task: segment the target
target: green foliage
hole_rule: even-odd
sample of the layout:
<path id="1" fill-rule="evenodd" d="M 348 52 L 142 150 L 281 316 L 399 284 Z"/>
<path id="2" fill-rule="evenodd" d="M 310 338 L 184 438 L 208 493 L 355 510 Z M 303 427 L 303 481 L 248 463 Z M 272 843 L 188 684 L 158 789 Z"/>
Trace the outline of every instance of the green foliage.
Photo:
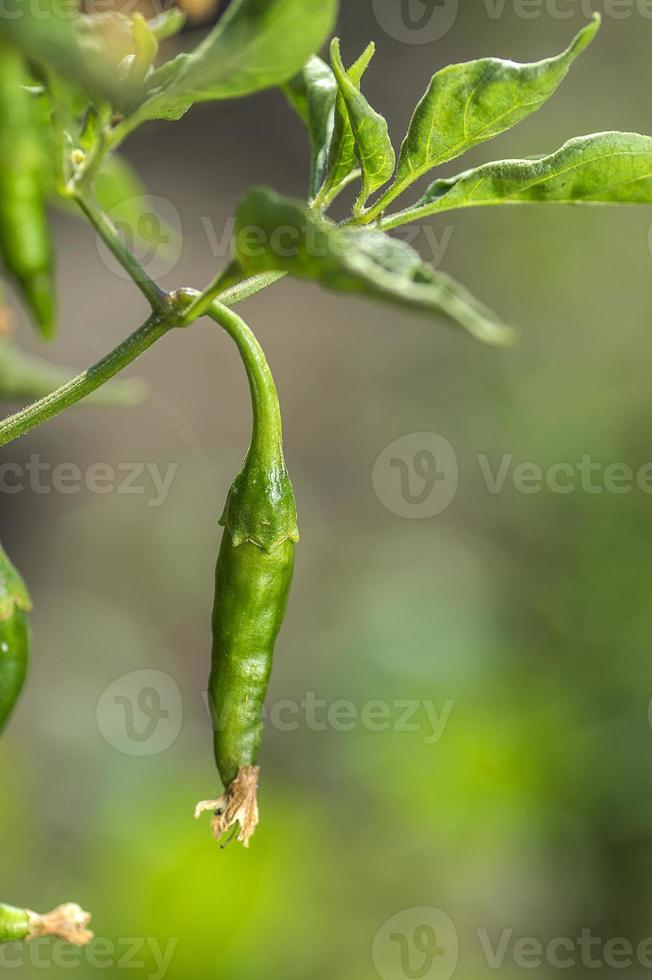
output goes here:
<path id="1" fill-rule="evenodd" d="M 327 203 L 350 181 L 360 175 L 356 152 L 356 142 L 345 101 L 335 76 L 329 68 L 333 82 L 338 89 L 335 107 L 334 122 L 330 141 L 323 149 L 328 161 L 324 182 L 315 202 L 321 205 Z M 360 88 L 361 80 L 375 53 L 375 45 L 371 42 L 347 72 L 349 81 L 356 89 Z"/>
<path id="2" fill-rule="evenodd" d="M 442 313 L 480 339 L 495 344 L 510 343 L 513 332 L 485 308 L 471 297 L 466 289 L 427 265 L 409 245 L 374 230 L 338 227 L 301 204 L 260 188 L 246 196 L 238 208 L 234 246 L 237 259 L 243 272 L 248 275 L 271 271 L 285 271 L 299 278 L 314 280 L 333 290 L 364 295 L 429 314 Z"/>
<path id="3" fill-rule="evenodd" d="M 571 140 L 555 153 L 537 160 L 510 160 L 486 164 L 449 179 L 435 181 L 409 214 L 412 219 L 451 209 L 487 205 L 526 203 L 629 203 L 642 204 L 652 202 L 652 138 L 638 134 L 616 133 L 602 133 Z"/>
<path id="4" fill-rule="evenodd" d="M 322 184 L 328 163 L 328 152 L 333 132 L 335 104 L 338 90 L 337 83 L 331 69 L 320 57 L 313 56 L 306 63 L 300 72 L 287 82 L 284 89 L 288 99 L 307 126 L 311 142 L 312 152 L 312 160 L 309 184 L 309 195 L 312 200 L 317 194 Z"/>
<path id="5" fill-rule="evenodd" d="M 401 148 L 396 176 L 396 187 L 403 189 L 434 167 L 459 156 L 477 144 L 490 140 L 535 112 L 553 95 L 574 61 L 593 39 L 599 29 L 600 19 L 596 13 L 592 23 L 583 28 L 564 53 L 559 56 L 532 64 L 517 64 L 492 57 L 446 68 L 434 75 L 424 96 L 418 105 Z"/>
<path id="6" fill-rule="evenodd" d="M 423 261 L 415 249 L 385 233 L 391 228 L 446 209 L 519 202 L 648 203 L 651 197 L 652 139 L 634 134 L 604 133 L 572 140 L 550 157 L 485 164 L 451 179 L 436 180 L 416 205 L 390 215 L 386 210 L 418 177 L 512 127 L 544 105 L 600 27 L 597 15 L 561 55 L 528 65 L 490 58 L 448 67 L 434 75 L 416 109 L 397 162 L 386 121 L 362 93 L 362 79 L 375 51 L 372 43 L 346 71 L 337 38 L 331 43 L 331 66 L 314 54 L 328 38 L 337 10 L 336 0 L 236 0 L 196 48 L 165 61 L 158 46 L 180 29 L 184 18 L 173 12 L 149 21 L 139 14 L 80 15 L 50 0 L 37 13 L 22 0 L 12 0 L 15 16 L 0 21 L 0 41 L 12 54 L 6 63 L 18 68 L 1 94 L 0 123 L 8 149 L 0 161 L 0 203 L 4 262 L 30 303 L 45 335 L 49 331 L 52 294 L 44 198 L 50 192 L 79 207 L 152 308 L 146 323 L 97 364 L 40 401 L 0 424 L 0 445 L 28 431 L 97 389 L 166 333 L 208 314 L 234 339 L 247 370 L 253 405 L 252 464 L 234 485 L 226 510 L 226 549 L 239 551 L 224 563 L 219 609 L 236 599 L 216 656 L 226 655 L 234 669 L 219 699 L 240 712 L 241 726 L 223 734 L 238 744 L 217 762 L 226 782 L 233 780 L 214 818 L 214 828 L 239 823 L 245 843 L 258 817 L 255 799 L 261 706 L 267 685 L 273 643 L 284 609 L 290 571 L 286 552 L 280 570 L 269 565 L 280 526 L 285 546 L 295 537 L 294 504 L 283 462 L 280 414 L 275 388 L 263 352 L 245 325 L 226 308 L 288 274 L 343 292 L 453 321 L 477 339 L 496 345 L 511 343 L 514 331 L 459 284 Z M 152 119 L 178 119 L 195 103 L 247 95 L 280 85 L 308 129 L 312 154 L 308 201 L 296 201 L 259 188 L 246 195 L 238 208 L 232 262 L 201 292 L 188 288 L 165 292 L 132 253 L 111 212 L 123 206 L 130 230 L 138 233 L 146 192 L 137 175 L 115 151 L 140 124 Z M 25 394 L 39 385 L 38 368 L 7 347 L 0 350 L 0 392 Z M 325 214 L 342 189 L 359 178 L 361 186 L 350 216 L 337 224 Z M 235 650 L 231 625 L 242 617 L 267 631 Z M 244 827 L 238 769 L 250 779 Z M 277 571 L 282 589 L 258 602 Z M 31 134 L 30 143 L 9 138 L 18 117 L 20 135 Z M 254 666 L 262 670 L 247 696 Z M 14 213 L 17 199 L 28 205 L 18 217 Z"/>
<path id="7" fill-rule="evenodd" d="M 331 45 L 331 58 L 340 93 L 347 112 L 355 146 L 355 152 L 360 166 L 362 178 L 362 189 L 356 207 L 359 211 L 372 193 L 384 185 L 392 176 L 396 161 L 394 150 L 390 139 L 386 120 L 372 108 L 344 69 L 341 58 L 339 40 L 335 38 Z"/>
<path id="8" fill-rule="evenodd" d="M 177 60 L 175 69 L 156 79 L 161 88 L 154 91 L 138 110 L 138 120 L 157 118 L 178 118 L 195 102 L 243 96 L 283 82 L 295 74 L 311 53 L 320 46 L 332 27 L 336 10 L 336 0 L 236 0 L 217 26 L 191 55 Z"/>

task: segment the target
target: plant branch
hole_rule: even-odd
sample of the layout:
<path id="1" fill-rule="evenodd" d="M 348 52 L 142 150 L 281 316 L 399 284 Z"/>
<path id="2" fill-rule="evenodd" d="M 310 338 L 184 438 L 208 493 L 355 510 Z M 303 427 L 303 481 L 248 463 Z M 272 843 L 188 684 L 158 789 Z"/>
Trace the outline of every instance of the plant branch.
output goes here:
<path id="1" fill-rule="evenodd" d="M 90 194 L 85 192 L 80 188 L 73 190 L 73 196 L 86 216 L 111 252 L 143 294 L 155 312 L 161 312 L 165 309 L 166 301 L 166 294 L 151 278 L 124 242 L 111 220 L 100 208 Z"/>
<path id="2" fill-rule="evenodd" d="M 94 365 L 48 395 L 0 422 L 0 446 L 5 445 L 76 404 L 89 394 L 94 391 L 132 362 L 175 325 L 174 320 L 167 320 L 155 314 L 125 340 Z"/>
<path id="3" fill-rule="evenodd" d="M 224 279 L 224 272 L 220 273 L 206 289 L 202 291 L 190 305 L 183 319 L 184 324 L 189 324 L 207 312 L 214 301 L 218 300 L 222 305 L 229 307 L 241 302 L 284 277 L 287 273 L 280 271 L 272 271 L 254 275 L 223 290 L 222 286 Z"/>
<path id="4" fill-rule="evenodd" d="M 275 386 L 263 352 L 253 334 L 242 319 L 228 309 L 225 303 L 234 304 L 243 300 L 283 277 L 286 273 L 263 273 L 237 284 L 224 292 L 220 298 L 225 302 L 217 303 L 211 299 L 204 310 L 205 294 L 194 290 L 182 290 L 170 295 L 161 292 L 163 312 L 154 314 L 132 334 L 98 362 L 49 394 L 0 422 L 0 447 L 18 438 L 78 403 L 100 387 L 131 363 L 171 329 L 189 324 L 205 313 L 226 329 L 236 342 L 245 363 L 254 401 L 254 414 L 259 420 L 258 429 L 262 439 L 263 429 L 272 433 L 268 440 L 280 439 L 281 427 Z"/>

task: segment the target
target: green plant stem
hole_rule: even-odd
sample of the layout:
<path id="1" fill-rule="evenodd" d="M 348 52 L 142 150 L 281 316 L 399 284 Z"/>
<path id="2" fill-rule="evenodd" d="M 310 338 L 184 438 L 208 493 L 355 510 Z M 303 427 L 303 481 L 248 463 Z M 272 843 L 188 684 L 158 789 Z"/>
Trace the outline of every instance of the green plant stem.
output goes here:
<path id="1" fill-rule="evenodd" d="M 381 217 L 388 206 L 402 194 L 417 178 L 411 175 L 410 179 L 390 186 L 373 205 L 359 213 L 357 223 L 365 225 L 370 223 Z"/>
<path id="2" fill-rule="evenodd" d="M 412 206 L 384 217 L 379 220 L 376 227 L 380 230 L 387 231 L 421 219 L 435 213 L 434 209 L 428 211 L 423 207 Z M 446 210 L 442 206 L 441 211 Z"/>
<path id="3" fill-rule="evenodd" d="M 205 313 L 223 328 L 235 342 L 246 369 L 252 398 L 253 422 L 251 449 L 263 466 L 274 467 L 282 457 L 282 423 L 277 391 L 272 374 L 261 346 L 252 331 L 238 315 L 221 303 L 214 302 Z"/>
<path id="4" fill-rule="evenodd" d="M 190 305 L 184 317 L 184 323 L 190 323 L 207 312 L 214 301 L 218 300 L 224 306 L 233 306 L 276 282 L 288 274 L 280 271 L 260 273 L 242 281 L 226 289 L 222 290 L 223 273 L 219 274 L 213 281 Z"/>
<path id="5" fill-rule="evenodd" d="M 21 436 L 76 404 L 107 381 L 132 362 L 174 326 L 174 321 L 167 320 L 158 315 L 154 314 L 130 336 L 94 365 L 48 395 L 0 422 L 0 447 Z"/>
<path id="6" fill-rule="evenodd" d="M 108 216 L 101 209 L 90 194 L 86 193 L 83 189 L 78 188 L 73 191 L 74 198 L 95 229 L 111 252 L 143 294 L 151 306 L 152 310 L 160 312 L 164 310 L 166 302 L 166 294 L 151 278 L 121 238 L 116 228 Z"/>

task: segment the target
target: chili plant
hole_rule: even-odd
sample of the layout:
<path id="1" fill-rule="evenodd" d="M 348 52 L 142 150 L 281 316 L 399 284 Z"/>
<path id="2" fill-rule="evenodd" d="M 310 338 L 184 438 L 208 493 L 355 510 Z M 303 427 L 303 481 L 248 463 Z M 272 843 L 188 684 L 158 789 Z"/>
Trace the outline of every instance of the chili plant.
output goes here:
<path id="1" fill-rule="evenodd" d="M 597 14 L 560 54 L 529 65 L 489 58 L 449 66 L 432 76 L 396 155 L 385 120 L 362 93 L 362 81 L 375 52 L 372 43 L 347 68 L 338 39 L 331 41 L 329 61 L 316 56 L 333 28 L 337 0 L 233 0 L 227 12 L 195 49 L 165 60 L 158 50 L 183 27 L 183 16 L 173 9 L 147 22 L 141 15 L 84 15 L 47 0 L 34 16 L 26 0 L 13 0 L 12 16 L 0 20 L 0 247 L 7 276 L 17 287 L 42 337 L 51 337 L 55 326 L 51 248 L 45 206 L 50 197 L 84 215 L 151 306 L 146 321 L 95 365 L 0 422 L 0 444 L 4 446 L 89 396 L 166 335 L 208 316 L 233 339 L 241 356 L 251 391 L 254 430 L 244 464 L 230 491 L 221 520 L 224 530 L 217 562 L 210 689 L 216 763 L 224 788 L 222 797 L 197 804 L 196 815 L 210 810 L 214 837 L 235 836 L 247 846 L 258 822 L 257 790 L 262 708 L 291 581 L 298 531 L 294 497 L 283 454 L 281 416 L 276 388 L 264 353 L 251 330 L 231 308 L 288 275 L 410 309 L 439 322 L 445 319 L 482 342 L 508 346 L 515 331 L 460 284 L 424 262 L 413 248 L 387 233 L 402 225 L 453 209 L 516 203 L 650 203 L 652 199 L 652 138 L 641 134 L 609 132 L 577 137 L 548 156 L 486 163 L 452 178 L 437 178 L 419 199 L 394 206 L 419 178 L 507 130 L 543 106 L 599 30 Z M 302 199 L 285 198 L 266 188 L 254 188 L 238 203 L 231 258 L 204 289 L 182 287 L 167 293 L 149 276 L 107 214 L 112 201 L 132 198 L 140 182 L 118 151 L 130 134 L 150 120 L 178 120 L 194 103 L 242 96 L 277 85 L 307 129 L 312 151 L 307 190 Z M 0 721 L 6 718 L 22 686 L 27 654 L 27 592 L 8 560 L 2 560 L 0 626 L 3 634 Z M 6 397 L 42 396 L 54 370 L 7 346 L 0 348 L 0 389 Z M 68 906 L 68 924 L 0 905 L 0 941 L 53 931 L 80 942 L 87 938 L 85 916 Z M 349 184 L 358 188 L 350 214 L 342 221 L 329 217 L 328 210 Z M 138 393 L 120 387 L 107 389 L 107 401 L 129 401 Z"/>

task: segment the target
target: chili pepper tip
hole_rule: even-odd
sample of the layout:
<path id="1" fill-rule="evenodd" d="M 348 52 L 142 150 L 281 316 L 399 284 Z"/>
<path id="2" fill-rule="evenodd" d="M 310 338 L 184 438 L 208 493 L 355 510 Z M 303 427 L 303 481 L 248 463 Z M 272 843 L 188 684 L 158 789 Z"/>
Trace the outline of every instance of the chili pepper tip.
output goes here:
<path id="1" fill-rule="evenodd" d="M 29 924 L 29 939 L 52 936 L 72 944 L 81 946 L 86 945 L 93 939 L 94 935 L 87 927 L 92 916 L 75 903 L 66 903 L 46 914 L 40 914 L 30 911 L 28 912 Z"/>
<path id="2" fill-rule="evenodd" d="M 232 834 L 226 844 L 240 828 L 236 839 L 247 848 L 259 822 L 259 814 L 257 800 L 257 786 L 260 769 L 256 765 L 240 768 L 237 776 L 228 787 L 222 797 L 216 800 L 204 800 L 195 806 L 195 820 L 205 812 L 212 811 L 211 829 L 214 839 L 219 841 L 230 829 Z"/>
<path id="3" fill-rule="evenodd" d="M 45 340 L 53 340 L 55 333 L 55 308 L 53 296 L 53 285 L 49 274 L 45 272 L 33 275 L 21 283 L 24 293 L 38 326 L 41 337 Z"/>

